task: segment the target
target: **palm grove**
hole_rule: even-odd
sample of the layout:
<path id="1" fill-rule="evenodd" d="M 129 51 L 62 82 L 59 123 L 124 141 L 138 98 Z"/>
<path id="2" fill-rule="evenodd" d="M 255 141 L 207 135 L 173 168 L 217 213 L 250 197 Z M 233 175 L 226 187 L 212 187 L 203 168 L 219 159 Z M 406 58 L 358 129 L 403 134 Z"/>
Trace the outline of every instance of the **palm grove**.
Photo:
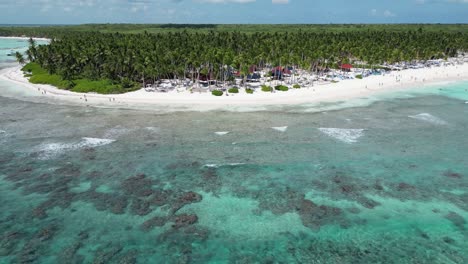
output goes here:
<path id="1" fill-rule="evenodd" d="M 237 70 L 244 76 L 249 72 L 249 68 L 254 64 L 258 68 L 269 68 L 277 66 L 291 66 L 312 72 L 320 71 L 327 68 L 336 68 L 341 63 L 354 63 L 358 61 L 368 66 L 405 61 L 434 59 L 452 57 L 468 49 L 468 33 L 427 32 L 415 30 L 402 32 L 370 31 L 342 32 L 337 33 L 327 32 L 264 33 L 216 32 L 201 33 L 187 31 L 151 34 L 147 33 L 131 34 L 88 32 L 71 32 L 52 39 L 49 45 L 36 45 L 32 39 L 26 56 L 30 62 L 29 69 L 60 79 L 60 88 L 73 89 L 84 79 L 89 86 L 86 91 L 95 91 L 105 93 L 115 93 L 128 91 L 149 83 L 154 83 L 161 79 L 173 78 L 182 79 L 189 78 L 196 82 L 202 75 L 224 82 L 232 80 L 232 70 Z M 104 82 L 109 87 L 103 90 L 98 87 Z M 40 83 L 48 80 L 35 80 Z"/>

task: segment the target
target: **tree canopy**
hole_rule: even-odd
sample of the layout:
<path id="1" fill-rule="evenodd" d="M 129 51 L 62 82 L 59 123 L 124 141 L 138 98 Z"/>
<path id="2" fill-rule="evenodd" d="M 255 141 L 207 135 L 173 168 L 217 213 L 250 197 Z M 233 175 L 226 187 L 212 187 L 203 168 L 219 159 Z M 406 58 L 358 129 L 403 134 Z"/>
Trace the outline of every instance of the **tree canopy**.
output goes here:
<path id="1" fill-rule="evenodd" d="M 202 75 L 214 79 L 225 80 L 226 74 L 231 67 L 246 75 L 252 65 L 262 68 L 266 66 L 292 66 L 312 71 L 328 67 L 336 67 L 341 63 L 364 62 L 371 65 L 404 61 L 444 58 L 455 56 L 458 52 L 468 50 L 468 33 L 456 32 L 437 32 L 420 30 L 390 31 L 314 32 L 300 31 L 292 33 L 284 32 L 259 32 L 251 33 L 210 31 L 206 33 L 201 33 L 185 30 L 180 32 L 127 34 L 117 33 L 85 32 L 71 32 L 54 37 L 49 45 L 36 46 L 33 42 L 27 53 L 29 60 L 37 63 L 51 74 L 58 74 L 65 80 L 85 78 L 93 80 L 107 79 L 126 87 L 132 87 L 132 83 L 150 83 L 162 78 L 198 78 Z"/>

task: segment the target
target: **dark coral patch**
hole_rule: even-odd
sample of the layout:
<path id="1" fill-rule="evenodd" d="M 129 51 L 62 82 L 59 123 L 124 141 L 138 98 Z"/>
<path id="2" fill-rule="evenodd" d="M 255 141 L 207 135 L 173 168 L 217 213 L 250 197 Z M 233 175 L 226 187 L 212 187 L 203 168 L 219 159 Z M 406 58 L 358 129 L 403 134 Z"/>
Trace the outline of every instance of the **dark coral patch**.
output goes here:
<path id="1" fill-rule="evenodd" d="M 194 214 L 180 214 L 182 215 L 177 215 L 174 220 L 174 225 L 173 223 L 172 227 L 177 229 L 180 228 L 195 224 L 198 220 L 198 216 Z"/>
<path id="2" fill-rule="evenodd" d="M 150 213 L 152 210 L 150 207 L 150 203 L 144 200 L 140 199 L 133 199 L 132 204 L 130 208 L 131 213 L 135 215 L 144 216 Z"/>
<path id="3" fill-rule="evenodd" d="M 452 222 L 455 226 L 461 230 L 465 230 L 465 227 L 466 221 L 463 217 L 458 214 L 454 212 L 448 212 L 450 213 L 446 215 L 445 218 Z"/>
<path id="4" fill-rule="evenodd" d="M 399 191 L 409 191 L 417 189 L 414 186 L 407 183 L 402 182 L 398 184 L 397 189 Z"/>
<path id="5" fill-rule="evenodd" d="M 94 257 L 93 264 L 98 264 L 113 263 L 113 261 L 114 257 L 124 249 L 121 245 L 115 245 L 109 244 L 106 246 L 102 247 L 97 250 Z"/>
<path id="6" fill-rule="evenodd" d="M 179 210 L 184 206 L 192 203 L 196 203 L 201 201 L 202 200 L 202 196 L 200 194 L 193 192 L 185 192 L 187 193 L 183 193 L 178 197 L 177 197 L 175 202 L 173 203 L 172 208 L 172 213 L 176 213 Z"/>
<path id="7" fill-rule="evenodd" d="M 11 255 L 16 248 L 19 243 L 21 239 L 23 239 L 24 234 L 18 231 L 7 231 L 0 236 L 0 256 L 6 256 Z"/>
<path id="8" fill-rule="evenodd" d="M 454 179 L 461 179 L 463 176 L 459 173 L 458 173 L 451 171 L 447 171 L 443 173 L 443 176 Z"/>
<path id="9" fill-rule="evenodd" d="M 152 187 L 154 183 L 152 179 L 148 178 L 147 178 L 145 174 L 138 174 L 138 175 L 131 177 L 128 178 L 123 181 L 121 185 L 122 188 L 126 194 L 135 196 L 140 197 L 145 197 L 149 196 L 153 193 L 152 188 Z"/>
<path id="10" fill-rule="evenodd" d="M 156 216 L 144 222 L 141 226 L 142 229 L 146 231 L 154 228 L 155 227 L 161 227 L 165 225 L 169 220 L 169 218 L 167 217 L 162 217 Z"/>
<path id="11" fill-rule="evenodd" d="M 311 201 L 304 198 L 299 205 L 297 210 L 300 215 L 303 225 L 310 228 L 315 229 L 319 229 L 321 226 L 329 224 L 335 224 L 339 223 L 340 224 L 344 223 L 341 218 L 342 210 L 339 208 L 322 205 L 317 205 Z"/>
<path id="12" fill-rule="evenodd" d="M 154 192 L 153 190 L 153 195 L 150 197 L 148 201 L 153 205 L 160 206 L 162 206 L 168 203 L 170 199 L 170 198 L 173 194 L 173 192 L 168 190 L 155 190 Z"/>

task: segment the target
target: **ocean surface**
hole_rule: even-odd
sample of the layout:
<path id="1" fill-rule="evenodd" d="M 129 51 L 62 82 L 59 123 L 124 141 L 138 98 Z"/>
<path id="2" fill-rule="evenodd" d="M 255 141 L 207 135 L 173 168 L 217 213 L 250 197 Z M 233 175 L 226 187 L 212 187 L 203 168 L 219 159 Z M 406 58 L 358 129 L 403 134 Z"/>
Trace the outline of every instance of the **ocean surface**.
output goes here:
<path id="1" fill-rule="evenodd" d="M 0 263 L 468 263 L 468 132 L 468 83 L 451 83 L 373 99 L 363 98 L 352 102 L 279 108 L 256 112 L 181 112 L 169 113 L 150 110 L 112 109 L 53 104 L 21 92 L 25 88 L 0 80 L 0 227 Z M 12 48 L 0 40 L 0 46 L 7 51 Z M 1 67 L 7 65 L 0 54 Z"/>

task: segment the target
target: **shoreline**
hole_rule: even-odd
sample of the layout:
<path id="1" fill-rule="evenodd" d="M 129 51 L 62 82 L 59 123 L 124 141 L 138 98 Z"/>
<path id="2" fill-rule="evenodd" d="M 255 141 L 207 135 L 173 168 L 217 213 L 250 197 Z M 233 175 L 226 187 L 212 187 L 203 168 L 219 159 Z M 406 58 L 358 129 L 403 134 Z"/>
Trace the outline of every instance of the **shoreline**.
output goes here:
<path id="1" fill-rule="evenodd" d="M 0 39 L 13 39 L 24 40 L 28 40 L 31 38 L 29 37 L 18 37 L 4 36 L 0 36 Z M 37 40 L 42 41 L 50 41 L 50 39 L 46 38 L 41 38 L 33 37 L 33 39 L 37 41 Z"/>
<path id="2" fill-rule="evenodd" d="M 24 76 L 20 66 L 7 68 L 0 71 L 0 78 L 26 88 L 40 96 L 47 97 L 80 105 L 92 106 L 115 107 L 156 106 L 166 106 L 170 108 L 199 111 L 218 110 L 227 110 L 238 107 L 256 107 L 297 105 L 313 103 L 332 102 L 355 99 L 386 93 L 426 87 L 448 82 L 455 82 L 468 80 L 468 63 L 457 65 L 395 71 L 382 75 L 369 76 L 363 79 L 344 80 L 339 82 L 294 89 L 284 92 L 278 91 L 274 93 L 257 91 L 253 94 L 248 94 L 241 90 L 239 94 L 232 94 L 220 97 L 214 96 L 210 93 L 203 93 L 183 91 L 179 93 L 175 91 L 167 93 L 147 92 L 143 89 L 123 94 L 106 95 L 91 93 L 83 94 L 59 89 L 50 85 L 31 84 Z"/>

